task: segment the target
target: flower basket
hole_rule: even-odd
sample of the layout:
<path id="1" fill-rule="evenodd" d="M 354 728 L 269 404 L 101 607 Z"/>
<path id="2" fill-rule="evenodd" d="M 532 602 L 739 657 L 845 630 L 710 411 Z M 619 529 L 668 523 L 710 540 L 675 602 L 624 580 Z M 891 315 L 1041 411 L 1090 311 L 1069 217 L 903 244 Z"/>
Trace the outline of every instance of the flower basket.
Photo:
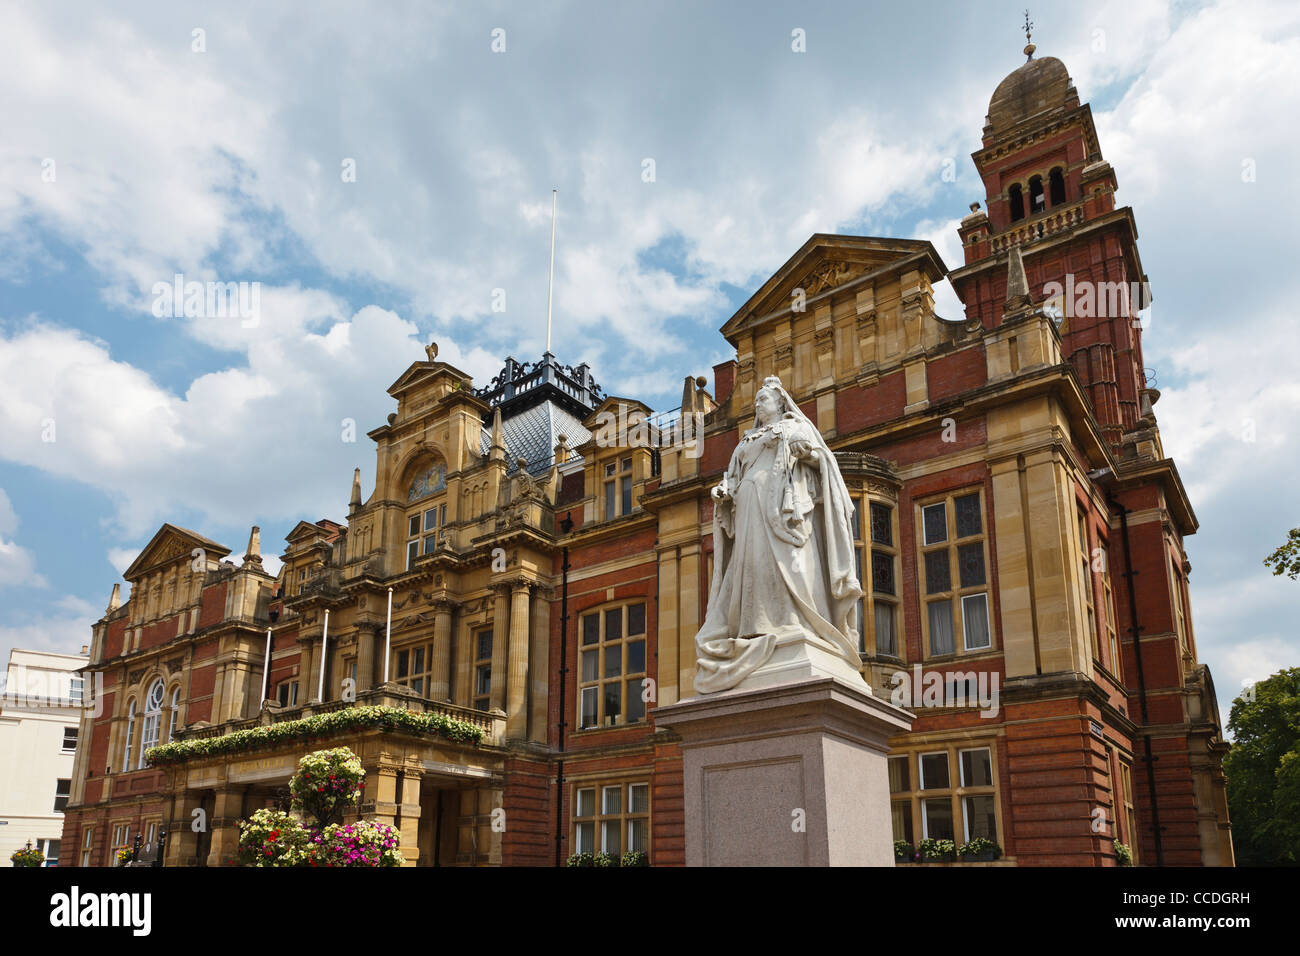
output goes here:
<path id="1" fill-rule="evenodd" d="M 568 857 L 565 863 L 566 867 L 590 867 L 594 866 L 594 855 L 590 852 L 575 853 Z"/>
<path id="2" fill-rule="evenodd" d="M 311 841 L 315 849 L 315 864 L 336 867 L 398 867 L 402 862 L 397 829 L 369 819 L 350 824 L 335 824 L 312 836 Z"/>
<path id="3" fill-rule="evenodd" d="M 304 817 L 314 822 L 313 829 L 323 830 L 332 825 L 341 823 L 345 810 L 357 804 L 361 796 L 365 772 L 358 757 L 347 747 L 310 752 L 300 760 L 298 768 L 289 785 L 295 810 L 301 811 Z"/>
<path id="4" fill-rule="evenodd" d="M 899 840 L 894 842 L 894 858 L 896 863 L 911 863 L 915 861 L 916 857 L 916 851 L 913 845 L 907 841 Z"/>
<path id="5" fill-rule="evenodd" d="M 294 813 L 278 809 L 261 809 L 241 823 L 236 863 L 246 866 L 269 867 L 395 867 L 403 865 L 397 829 L 371 819 L 342 824 L 341 815 L 358 801 L 362 792 L 364 772 L 356 755 L 348 747 L 313 752 L 302 758 L 290 784 Z"/>
<path id="6" fill-rule="evenodd" d="M 261 867 L 288 867 L 305 865 L 309 834 L 298 819 L 283 811 L 272 809 L 263 809 L 255 812 L 249 819 L 240 822 L 240 833 L 237 857 L 239 865 Z"/>
<path id="7" fill-rule="evenodd" d="M 24 847 L 13 852 L 10 857 L 13 867 L 41 867 L 45 861 L 41 850 L 33 848 L 30 839 Z"/>
<path id="8" fill-rule="evenodd" d="M 1133 859 L 1131 849 L 1127 844 L 1122 843 L 1117 839 L 1113 841 L 1113 845 L 1117 858 L 1118 865 L 1124 867 L 1128 867 L 1133 865 Z"/>
<path id="9" fill-rule="evenodd" d="M 977 837 L 962 846 L 960 850 L 960 855 L 963 861 L 970 862 L 991 862 L 1000 858 L 1002 851 L 999 845 L 992 841 L 982 837 Z"/>
<path id="10" fill-rule="evenodd" d="M 956 848 L 953 840 L 946 840 L 926 839 L 921 842 L 919 848 L 923 862 L 953 862 L 956 855 Z"/>
<path id="11" fill-rule="evenodd" d="M 649 858 L 646 853 L 639 851 L 628 851 L 622 854 L 619 865 L 622 867 L 650 867 Z"/>

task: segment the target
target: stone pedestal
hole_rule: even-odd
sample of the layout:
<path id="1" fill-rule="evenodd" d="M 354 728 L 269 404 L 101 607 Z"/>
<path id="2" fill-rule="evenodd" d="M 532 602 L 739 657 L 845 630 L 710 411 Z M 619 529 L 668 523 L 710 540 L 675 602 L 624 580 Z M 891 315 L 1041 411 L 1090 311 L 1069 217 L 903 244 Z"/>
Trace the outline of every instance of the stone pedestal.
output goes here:
<path id="1" fill-rule="evenodd" d="M 686 863 L 690 866 L 893 866 L 894 857 L 886 756 L 889 737 L 911 729 L 913 715 L 873 696 L 859 677 L 854 685 L 829 675 L 690 698 L 652 711 L 656 725 L 673 729 L 683 740 Z"/>

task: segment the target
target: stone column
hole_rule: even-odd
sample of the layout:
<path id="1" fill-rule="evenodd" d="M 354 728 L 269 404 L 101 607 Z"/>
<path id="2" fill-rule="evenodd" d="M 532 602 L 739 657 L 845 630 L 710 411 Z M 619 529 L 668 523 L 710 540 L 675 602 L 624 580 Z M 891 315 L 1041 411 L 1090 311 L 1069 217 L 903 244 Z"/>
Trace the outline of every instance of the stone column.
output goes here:
<path id="1" fill-rule="evenodd" d="M 472 684 L 472 675 L 474 656 L 474 645 L 473 628 L 464 623 L 463 616 L 459 624 L 460 633 L 455 676 L 455 703 L 465 706 L 471 706 Z"/>
<path id="2" fill-rule="evenodd" d="M 435 619 L 431 667 L 432 671 L 428 696 L 433 701 L 451 700 L 451 604 L 445 600 L 434 601 Z"/>
<path id="3" fill-rule="evenodd" d="M 527 701 L 530 629 L 529 624 L 529 583 L 521 579 L 513 582 L 510 621 L 506 687 L 507 695 L 507 737 L 511 739 L 526 738 L 528 717 Z"/>
<path id="4" fill-rule="evenodd" d="M 374 781 L 374 821 L 395 827 L 399 827 L 399 776 L 402 769 L 398 766 L 388 762 L 388 758 L 381 758 L 381 762 L 374 768 L 367 768 L 367 790 L 370 790 L 370 781 Z"/>
<path id="5" fill-rule="evenodd" d="M 694 694 L 694 680 L 696 668 L 695 637 L 701 627 L 701 578 L 700 573 L 701 549 L 697 541 L 683 546 L 680 550 L 678 593 L 679 625 L 677 662 L 678 666 L 677 681 L 678 699 L 684 699 Z"/>
<path id="6" fill-rule="evenodd" d="M 548 727 L 550 606 L 549 597 L 541 587 L 533 590 L 531 616 L 532 635 L 528 666 L 529 700 L 529 739 L 546 744 Z"/>
<path id="7" fill-rule="evenodd" d="M 413 867 L 417 865 L 419 858 L 419 828 L 421 811 L 420 798 L 420 789 L 422 773 L 415 758 L 408 758 L 407 766 L 403 770 L 400 791 L 399 818 L 398 826 L 403 865 Z"/>
<path id="8" fill-rule="evenodd" d="M 236 785 L 216 790 L 214 810 L 211 819 L 207 820 L 211 831 L 211 843 L 206 865 L 212 867 L 226 865 L 229 860 L 236 857 L 238 848 L 239 832 L 238 824 L 243 817 L 243 804 L 247 787 Z"/>
<path id="9" fill-rule="evenodd" d="M 358 643 L 357 652 L 357 660 L 356 689 L 358 693 L 369 689 L 375 685 L 375 670 L 377 633 L 374 625 L 365 624 L 357 626 L 356 639 Z"/>
<path id="10" fill-rule="evenodd" d="M 507 667 L 508 619 L 509 609 L 508 584 L 500 584 L 496 587 L 494 607 L 492 668 L 489 709 L 505 710 L 505 698 Z"/>
<path id="11" fill-rule="evenodd" d="M 316 699 L 319 676 L 320 643 L 318 639 L 299 640 L 301 651 L 300 659 L 303 665 L 299 669 L 298 681 L 300 685 L 299 694 L 299 704 L 305 704 Z"/>
<path id="12" fill-rule="evenodd" d="M 192 829 L 194 821 L 193 811 L 199 807 L 200 799 L 196 793 L 182 790 L 172 796 L 172 811 L 167 838 L 164 866 L 198 866 L 198 834 Z"/>

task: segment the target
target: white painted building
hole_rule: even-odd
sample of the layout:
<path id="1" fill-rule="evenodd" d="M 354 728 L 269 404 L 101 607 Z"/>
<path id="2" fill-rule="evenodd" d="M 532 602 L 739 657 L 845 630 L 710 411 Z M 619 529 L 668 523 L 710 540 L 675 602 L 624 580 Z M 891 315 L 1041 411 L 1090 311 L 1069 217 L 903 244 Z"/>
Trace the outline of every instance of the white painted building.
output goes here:
<path id="1" fill-rule="evenodd" d="M 62 856 L 66 865 L 75 863 L 73 849 L 60 847 L 64 808 L 69 797 L 83 698 L 83 677 L 76 672 L 88 662 L 88 656 L 13 649 L 0 691 L 0 866 L 8 866 L 10 855 L 29 841 L 46 855 L 46 865 L 55 865 Z"/>

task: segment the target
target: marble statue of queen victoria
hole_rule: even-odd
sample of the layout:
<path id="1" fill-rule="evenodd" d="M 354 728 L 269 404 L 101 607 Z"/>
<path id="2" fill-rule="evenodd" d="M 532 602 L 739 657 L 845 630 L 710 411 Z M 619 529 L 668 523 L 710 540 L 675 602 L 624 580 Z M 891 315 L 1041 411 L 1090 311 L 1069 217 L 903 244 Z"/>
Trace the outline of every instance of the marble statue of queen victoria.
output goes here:
<path id="1" fill-rule="evenodd" d="M 866 686 L 858 674 L 857 619 L 861 587 L 857 575 L 852 527 L 853 505 L 834 456 L 814 424 L 800 410 L 776 377 L 768 376 L 756 394 L 754 424 L 739 441 L 720 484 L 714 488 L 714 570 L 706 619 L 696 637 L 697 663 L 695 691 L 706 694 L 734 689 L 766 664 L 781 665 L 793 680 L 799 676 L 799 661 L 811 664 L 813 674 L 831 673 L 858 686 Z"/>

